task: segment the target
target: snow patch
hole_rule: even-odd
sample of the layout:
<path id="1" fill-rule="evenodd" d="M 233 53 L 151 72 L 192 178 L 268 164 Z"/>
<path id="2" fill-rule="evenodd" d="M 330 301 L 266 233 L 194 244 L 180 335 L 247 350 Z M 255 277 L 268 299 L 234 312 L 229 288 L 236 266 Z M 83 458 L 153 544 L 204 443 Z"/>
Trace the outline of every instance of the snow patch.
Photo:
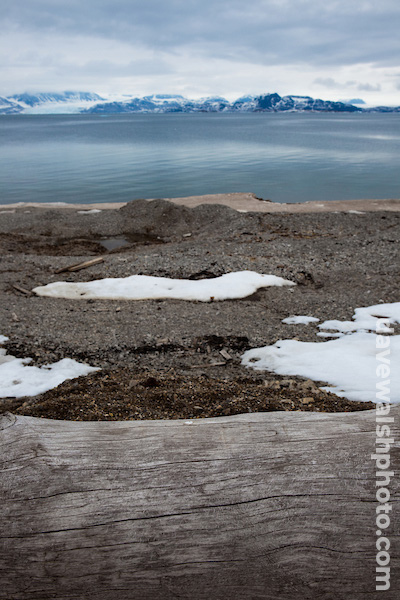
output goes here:
<path id="1" fill-rule="evenodd" d="M 343 333 L 347 333 L 359 331 L 375 331 L 378 318 L 385 319 L 391 323 L 400 323 L 400 302 L 396 303 L 390 303 L 374 305 L 367 307 L 357 308 L 353 316 L 353 321 L 328 320 L 319 325 L 319 329 L 327 329 Z M 384 333 L 391 333 L 390 327 L 386 327 L 382 324 L 380 330 Z"/>
<path id="2" fill-rule="evenodd" d="M 377 385 L 379 381 L 376 370 L 379 364 L 379 350 L 376 346 L 376 327 L 378 319 L 385 319 L 386 323 L 380 322 L 379 333 L 394 333 L 389 324 L 400 323 L 400 302 L 357 308 L 352 321 L 340 321 L 336 320 L 326 321 L 318 326 L 323 329 L 335 329 L 337 333 L 321 332 L 317 335 L 333 337 L 337 335 L 337 339 L 320 342 L 303 342 L 295 340 L 280 340 L 273 345 L 252 349 L 242 355 L 242 364 L 255 369 L 272 371 L 278 374 L 306 377 L 315 381 L 324 381 L 330 384 L 330 387 L 321 388 L 351 400 L 377 402 Z M 391 335 L 389 348 L 390 352 L 390 402 L 400 403 L 400 370 L 396 368 L 400 361 L 400 335 Z"/>
<path id="3" fill-rule="evenodd" d="M 38 367 L 27 365 L 33 360 L 30 358 L 17 358 L 11 355 L 8 355 L 5 349 L 0 349 L 0 398 L 18 398 L 26 396 L 34 396 L 45 392 L 56 387 L 67 380 L 86 375 L 100 369 L 66 358 L 55 363 Z M 0 343 L 3 343 L 9 339 L 4 336 L 0 335 Z"/>
<path id="4" fill-rule="evenodd" d="M 344 336 L 342 335 L 346 335 L 343 333 L 339 333 L 319 332 L 318 331 L 317 336 L 325 338 L 338 338 Z"/>
<path id="5" fill-rule="evenodd" d="M 295 286 L 295 283 L 277 276 L 257 273 L 250 271 L 228 273 L 217 278 L 198 280 L 174 279 L 141 275 L 135 275 L 124 278 L 110 278 L 81 283 L 59 282 L 37 287 L 33 290 L 37 295 L 52 297 L 72 299 L 124 299 L 137 300 L 166 298 L 207 302 L 243 298 L 252 294 L 260 288 L 272 286 Z"/>
<path id="6" fill-rule="evenodd" d="M 319 318 L 309 316 L 305 316 L 297 315 L 299 316 L 294 316 L 288 317 L 282 320 L 282 323 L 289 324 L 308 324 L 314 322 L 318 322 Z"/>

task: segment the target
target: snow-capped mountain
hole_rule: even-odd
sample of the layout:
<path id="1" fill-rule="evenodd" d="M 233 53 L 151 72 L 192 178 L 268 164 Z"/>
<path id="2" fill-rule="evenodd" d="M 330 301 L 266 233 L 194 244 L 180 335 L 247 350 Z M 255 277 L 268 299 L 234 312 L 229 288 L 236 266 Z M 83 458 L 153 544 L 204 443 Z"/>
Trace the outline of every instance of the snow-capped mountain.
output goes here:
<path id="1" fill-rule="evenodd" d="M 369 108 L 367 109 L 363 109 L 363 112 L 370 112 L 389 113 L 394 113 L 392 112 L 399 113 L 400 111 L 400 106 L 394 107 L 378 106 L 376 107 Z"/>
<path id="2" fill-rule="evenodd" d="M 17 114 L 21 112 L 21 108 L 19 104 L 7 98 L 1 97 L 0 98 L 0 114 Z"/>
<path id="3" fill-rule="evenodd" d="M 281 97 L 277 94 L 268 94 L 257 98 L 257 106 L 256 110 L 265 111 L 288 112 L 360 112 L 359 108 L 353 105 L 345 103 L 332 101 L 326 101 L 318 99 L 314 99 L 308 96 L 302 96 L 290 95 Z"/>
<path id="4" fill-rule="evenodd" d="M 166 113 L 183 112 L 187 113 L 198 112 L 219 112 L 231 110 L 231 104 L 225 98 L 217 97 L 202 98 L 197 100 L 193 100 L 187 99 L 180 95 L 157 94 L 141 97 L 143 98 L 132 98 L 121 101 L 110 101 L 97 104 L 86 111 L 88 113 L 104 114 L 117 113 L 129 113 L 133 112 L 138 113 Z"/>
<path id="5" fill-rule="evenodd" d="M 317 100 L 310 97 L 292 96 L 286 96 L 282 97 L 275 93 L 258 96 L 247 96 L 240 98 L 232 103 L 221 97 L 213 97 L 190 100 L 181 96 L 163 95 L 155 95 L 138 98 L 128 99 L 121 102 L 109 102 L 99 103 L 88 109 L 86 113 L 107 114 L 111 113 L 152 112 L 164 113 L 179 112 L 302 112 L 308 111 L 319 112 L 357 112 L 361 110 L 353 105 L 337 102 Z"/>
<path id="6" fill-rule="evenodd" d="M 400 107 L 390 107 L 362 108 L 348 102 L 327 101 L 306 96 L 289 95 L 281 96 L 276 93 L 272 93 L 255 96 L 244 96 L 232 102 L 220 96 L 197 99 L 188 99 L 180 95 L 164 94 L 147 95 L 143 97 L 123 96 L 105 98 L 95 93 L 66 91 L 61 93 L 16 94 L 8 97 L 0 97 L 0 114 L 66 114 L 70 113 L 85 114 L 153 113 L 176 113 L 263 112 L 400 112 Z"/>
<path id="7" fill-rule="evenodd" d="M 94 93 L 84 92 L 75 92 L 68 91 L 59 93 L 18 94 L 2 99 L 12 103 L 15 108 L 14 113 L 35 114 L 80 113 L 85 110 L 104 100 L 100 95 Z M 0 114 L 4 114 L 2 108 L 0 103 Z"/>

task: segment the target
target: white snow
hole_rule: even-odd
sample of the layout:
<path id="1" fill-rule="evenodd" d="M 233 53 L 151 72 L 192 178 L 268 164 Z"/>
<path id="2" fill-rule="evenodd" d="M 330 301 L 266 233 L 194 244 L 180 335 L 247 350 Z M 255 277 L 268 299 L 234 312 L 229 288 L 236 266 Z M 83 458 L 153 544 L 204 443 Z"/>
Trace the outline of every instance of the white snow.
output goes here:
<path id="1" fill-rule="evenodd" d="M 282 323 L 289 324 L 308 324 L 314 322 L 318 322 L 319 318 L 309 316 L 305 316 L 297 315 L 299 316 L 294 316 L 288 317 L 282 320 Z"/>
<path id="2" fill-rule="evenodd" d="M 353 321 L 328 320 L 319 325 L 319 329 L 325 329 L 337 331 L 344 333 L 359 331 L 375 331 L 378 318 L 385 318 L 392 323 L 400 323 L 400 302 L 396 303 L 390 303 L 374 305 L 367 307 L 357 308 L 353 316 Z M 391 329 L 382 325 L 381 332 L 390 333 Z"/>
<path id="3" fill-rule="evenodd" d="M 91 209 L 89 210 L 81 210 L 77 211 L 77 214 L 85 214 L 83 215 L 92 214 L 100 213 L 103 211 L 99 209 Z"/>
<path id="4" fill-rule="evenodd" d="M 400 323 L 400 302 L 357 308 L 352 321 L 327 321 L 318 327 L 336 330 L 340 333 L 330 334 L 323 332 L 318 335 L 341 336 L 337 339 L 321 342 L 304 342 L 293 340 L 280 340 L 273 345 L 249 350 L 242 356 L 242 364 L 257 370 L 269 370 L 281 375 L 295 375 L 329 383 L 330 387 L 321 388 L 352 400 L 377 402 L 377 384 L 382 383 L 382 379 L 377 371 L 378 365 L 386 364 L 382 354 L 386 350 L 377 348 L 376 324 L 379 318 L 386 318 L 386 324 L 380 322 L 379 333 L 394 333 L 389 324 Z M 389 335 L 385 343 L 389 352 L 385 358 L 389 360 L 390 402 L 399 403 L 400 399 L 400 335 Z"/>
<path id="5" fill-rule="evenodd" d="M 135 275 L 124 278 L 110 278 L 81 283 L 59 282 L 37 287 L 33 290 L 37 295 L 71 299 L 128 299 L 135 300 L 167 298 L 208 302 L 214 300 L 236 299 L 246 297 L 256 292 L 260 288 L 271 286 L 295 286 L 295 283 L 273 275 L 261 274 L 250 271 L 228 273 L 217 278 L 197 280 L 174 279 L 141 275 Z"/>
<path id="6" fill-rule="evenodd" d="M 75 378 L 98 370 L 97 368 L 66 358 L 55 363 L 38 367 L 27 365 L 33 360 L 30 358 L 18 358 L 7 354 L 5 349 L 0 349 L 0 398 L 13 397 L 18 398 L 25 396 L 34 396 L 45 392 L 59 385 L 66 380 Z M 0 335 L 0 343 L 4 343 L 8 338 Z"/>
<path id="7" fill-rule="evenodd" d="M 272 346 L 249 350 L 242 356 L 242 364 L 258 370 L 269 370 L 281 375 L 295 375 L 305 377 L 317 381 L 327 381 L 333 386 L 323 388 L 340 396 L 357 401 L 376 401 L 376 384 L 378 380 L 376 373 L 378 362 L 376 356 L 376 334 L 358 332 L 333 340 L 320 343 L 291 340 L 280 340 Z M 390 380 L 391 402 L 400 402 L 400 371 L 394 367 L 399 363 L 400 355 L 400 336 L 392 336 L 390 346 L 392 367 Z"/>
<path id="8" fill-rule="evenodd" d="M 49 114 L 79 114 L 84 110 L 91 108 L 102 102 L 100 100 L 88 101 L 80 100 L 76 101 L 62 101 L 58 102 L 54 101 L 44 102 L 35 106 L 30 106 L 24 105 L 21 101 L 21 105 L 24 106 L 24 114 L 36 115 Z"/>
<path id="9" fill-rule="evenodd" d="M 337 332 L 335 333 L 323 332 L 319 332 L 318 331 L 317 336 L 325 338 L 337 338 L 341 337 L 346 334 Z"/>

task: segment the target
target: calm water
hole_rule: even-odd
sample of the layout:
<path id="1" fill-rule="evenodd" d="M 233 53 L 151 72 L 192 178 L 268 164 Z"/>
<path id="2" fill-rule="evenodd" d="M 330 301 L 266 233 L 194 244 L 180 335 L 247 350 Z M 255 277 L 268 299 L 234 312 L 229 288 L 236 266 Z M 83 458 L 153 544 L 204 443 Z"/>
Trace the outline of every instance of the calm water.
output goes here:
<path id="1" fill-rule="evenodd" d="M 118 115 L 105 117 L 93 115 L 31 116 L 0 116 L 0 204 L 24 201 L 102 202 L 125 201 L 137 198 L 172 197 L 227 192 L 253 192 L 258 196 L 280 202 L 301 202 L 309 200 L 323 200 L 400 197 L 400 114 L 377 115 L 307 114 L 198 114 L 154 115 Z"/>

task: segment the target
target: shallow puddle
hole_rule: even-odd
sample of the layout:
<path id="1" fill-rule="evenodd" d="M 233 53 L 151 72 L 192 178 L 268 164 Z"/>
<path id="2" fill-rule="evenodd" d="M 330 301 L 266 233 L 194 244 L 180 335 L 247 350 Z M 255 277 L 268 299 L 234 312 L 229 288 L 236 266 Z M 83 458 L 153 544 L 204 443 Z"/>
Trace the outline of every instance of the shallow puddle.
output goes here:
<path id="1" fill-rule="evenodd" d="M 140 233 L 135 233 L 122 236 L 107 237 L 98 240 L 98 243 L 109 251 L 120 249 L 124 247 L 132 244 L 149 243 L 162 243 L 162 239 L 156 236 L 150 234 Z"/>
<path id="2" fill-rule="evenodd" d="M 99 244 L 100 244 L 109 251 L 121 248 L 130 244 L 131 242 L 125 238 L 123 237 L 112 237 L 114 238 L 109 238 L 98 240 Z"/>

